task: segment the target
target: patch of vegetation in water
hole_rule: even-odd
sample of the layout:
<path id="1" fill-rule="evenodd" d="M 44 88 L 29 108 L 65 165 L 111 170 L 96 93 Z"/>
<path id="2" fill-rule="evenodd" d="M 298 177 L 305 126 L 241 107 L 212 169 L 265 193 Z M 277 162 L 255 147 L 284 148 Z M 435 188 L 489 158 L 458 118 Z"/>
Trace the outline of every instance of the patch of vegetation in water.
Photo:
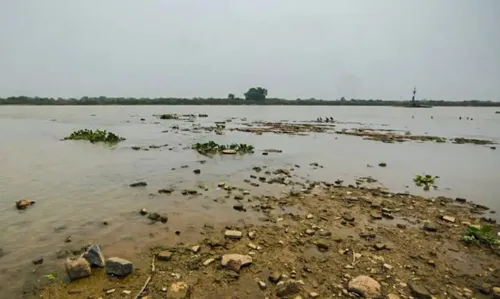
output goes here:
<path id="1" fill-rule="evenodd" d="M 159 118 L 164 120 L 175 119 L 179 119 L 179 116 L 176 114 L 163 114 L 159 116 Z"/>
<path id="2" fill-rule="evenodd" d="M 492 141 L 488 140 L 477 139 L 471 138 L 465 138 L 459 137 L 461 138 L 456 138 L 452 141 L 455 143 L 458 144 L 472 144 L 485 145 L 494 144 Z"/>
<path id="3" fill-rule="evenodd" d="M 423 187 L 424 190 L 427 191 L 432 187 L 437 190 L 437 186 L 435 184 L 436 179 L 440 177 L 437 176 L 434 176 L 426 174 L 427 175 L 416 175 L 414 179 L 415 185 L 419 187 Z"/>
<path id="4" fill-rule="evenodd" d="M 246 144 L 240 143 L 241 144 L 233 143 L 228 145 L 224 145 L 218 144 L 214 141 L 210 141 L 205 143 L 197 143 L 192 146 L 192 150 L 193 149 L 204 155 L 219 154 L 217 153 L 224 154 L 237 154 L 235 153 L 244 154 L 250 154 L 254 152 L 254 146 Z"/>
<path id="5" fill-rule="evenodd" d="M 485 245 L 491 247 L 498 247 L 500 244 L 500 240 L 493 232 L 492 226 L 488 225 L 484 225 L 479 228 L 474 226 L 469 226 L 467 230 L 462 237 L 462 241 L 468 244 Z"/>
<path id="6" fill-rule="evenodd" d="M 107 143 L 117 143 L 126 139 L 111 132 L 104 130 L 94 130 L 84 129 L 76 131 L 72 132 L 69 136 L 66 137 L 62 140 L 86 140 L 92 143 L 102 142 Z"/>

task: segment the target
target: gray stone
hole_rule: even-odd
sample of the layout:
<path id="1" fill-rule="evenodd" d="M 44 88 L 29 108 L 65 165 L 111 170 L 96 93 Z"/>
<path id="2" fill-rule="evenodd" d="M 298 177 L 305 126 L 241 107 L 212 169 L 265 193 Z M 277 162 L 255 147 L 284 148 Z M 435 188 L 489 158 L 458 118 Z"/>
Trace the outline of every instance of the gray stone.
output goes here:
<path id="1" fill-rule="evenodd" d="M 117 276 L 126 276 L 133 272 L 133 264 L 129 261 L 121 258 L 115 257 L 111 257 L 113 258 L 108 258 L 106 261 L 106 272 L 109 274 Z"/>
<path id="2" fill-rule="evenodd" d="M 349 291 L 353 292 L 363 297 L 368 298 L 377 298 L 381 296 L 381 287 L 379 283 L 374 279 L 368 276 L 359 276 L 349 281 L 348 286 Z"/>
<path id="3" fill-rule="evenodd" d="M 296 295 L 300 292 L 302 288 L 299 282 L 298 282 L 294 280 L 287 280 L 289 281 L 279 283 L 276 288 L 276 295 L 281 298 L 291 298 Z"/>
<path id="4" fill-rule="evenodd" d="M 85 258 L 91 266 L 99 267 L 101 268 L 105 266 L 105 260 L 100 249 L 99 245 L 95 244 L 91 244 L 93 245 L 89 248 L 87 250 L 83 255 L 83 258 Z"/>
<path id="5" fill-rule="evenodd" d="M 419 299 L 431 299 L 432 297 L 428 290 L 425 287 L 415 283 L 409 283 L 408 286 L 412 295 L 416 298 Z"/>
<path id="6" fill-rule="evenodd" d="M 139 181 L 141 182 L 138 182 L 130 184 L 130 187 L 143 187 L 147 186 L 147 182 L 143 181 Z"/>
<path id="7" fill-rule="evenodd" d="M 241 239 L 242 235 L 242 233 L 241 231 L 231 230 L 226 230 L 225 233 L 225 237 L 231 239 Z"/>
<path id="8" fill-rule="evenodd" d="M 316 242 L 316 245 L 319 250 L 326 251 L 329 249 L 329 245 L 327 241 L 321 239 Z"/>
<path id="9" fill-rule="evenodd" d="M 75 260 L 67 259 L 65 262 L 65 268 L 67 273 L 70 280 L 74 280 L 82 278 L 89 277 L 91 274 L 91 269 L 90 265 L 87 260 L 82 257 L 79 258 Z"/>

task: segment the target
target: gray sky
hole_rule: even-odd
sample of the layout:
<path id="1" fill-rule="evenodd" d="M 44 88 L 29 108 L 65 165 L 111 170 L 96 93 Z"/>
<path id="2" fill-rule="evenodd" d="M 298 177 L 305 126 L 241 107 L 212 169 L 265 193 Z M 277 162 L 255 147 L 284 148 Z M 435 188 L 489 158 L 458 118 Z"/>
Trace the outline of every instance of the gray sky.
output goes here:
<path id="1" fill-rule="evenodd" d="M 419 96 L 436 100 L 465 100 L 474 99 L 500 101 L 500 0 L 211 0 L 21 0 L 0 0 L 0 96 L 20 95 L 61 97 L 108 96 L 154 97 L 159 96 L 186 97 L 225 97 L 229 92 L 240 96 L 251 86 L 267 87 L 270 97 L 335 99 L 343 96 L 351 98 L 409 99 L 414 85 L 419 89 Z"/>

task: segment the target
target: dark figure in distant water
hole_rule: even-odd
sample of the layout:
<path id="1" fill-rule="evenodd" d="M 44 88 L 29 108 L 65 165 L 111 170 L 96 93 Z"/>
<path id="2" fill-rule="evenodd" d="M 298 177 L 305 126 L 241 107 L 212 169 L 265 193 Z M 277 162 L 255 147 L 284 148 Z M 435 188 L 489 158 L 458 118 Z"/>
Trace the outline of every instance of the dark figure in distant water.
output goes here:
<path id="1" fill-rule="evenodd" d="M 433 119 L 433 116 L 431 116 L 431 119 Z"/>
<path id="2" fill-rule="evenodd" d="M 318 122 L 322 122 L 322 118 L 320 116 L 317 120 Z"/>
<path id="3" fill-rule="evenodd" d="M 328 123 L 329 122 L 329 118 L 327 117 L 325 117 L 325 122 Z"/>
<path id="4" fill-rule="evenodd" d="M 461 118 L 463 117 L 459 116 L 459 120 L 463 119 Z"/>
<path id="5" fill-rule="evenodd" d="M 333 122 L 334 121 L 333 117 L 330 117 L 330 121 Z"/>
<path id="6" fill-rule="evenodd" d="M 412 116 L 412 119 L 414 119 L 414 116 Z"/>
<path id="7" fill-rule="evenodd" d="M 469 120 L 469 117 L 468 117 L 465 119 Z"/>
<path id="8" fill-rule="evenodd" d="M 470 118 L 470 120 L 473 120 L 473 118 Z"/>

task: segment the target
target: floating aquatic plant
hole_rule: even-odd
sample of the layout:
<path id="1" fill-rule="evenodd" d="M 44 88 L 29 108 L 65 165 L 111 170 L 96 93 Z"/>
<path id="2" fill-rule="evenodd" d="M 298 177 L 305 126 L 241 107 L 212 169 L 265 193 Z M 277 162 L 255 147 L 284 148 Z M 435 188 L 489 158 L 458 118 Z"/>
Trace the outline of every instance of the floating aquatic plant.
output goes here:
<path id="1" fill-rule="evenodd" d="M 94 130 L 84 129 L 73 132 L 68 136 L 63 139 L 66 140 L 86 140 L 92 143 L 100 142 L 109 143 L 117 143 L 126 139 L 111 132 L 107 132 L 106 130 Z"/>
<path id="2" fill-rule="evenodd" d="M 197 143 L 192 146 L 192 148 L 200 153 L 205 155 L 221 153 L 224 154 L 234 154 L 238 153 L 243 154 L 253 153 L 254 147 L 251 145 L 240 143 L 241 144 L 234 143 L 227 145 L 222 145 L 218 144 L 213 141 L 210 141 L 205 143 Z"/>
<path id="3" fill-rule="evenodd" d="M 437 176 L 434 176 L 426 174 L 427 175 L 416 175 L 414 179 L 415 185 L 419 187 L 424 187 L 422 188 L 426 191 L 430 190 L 431 187 L 434 187 L 436 190 L 437 186 L 435 184 L 436 179 L 440 177 Z"/>

